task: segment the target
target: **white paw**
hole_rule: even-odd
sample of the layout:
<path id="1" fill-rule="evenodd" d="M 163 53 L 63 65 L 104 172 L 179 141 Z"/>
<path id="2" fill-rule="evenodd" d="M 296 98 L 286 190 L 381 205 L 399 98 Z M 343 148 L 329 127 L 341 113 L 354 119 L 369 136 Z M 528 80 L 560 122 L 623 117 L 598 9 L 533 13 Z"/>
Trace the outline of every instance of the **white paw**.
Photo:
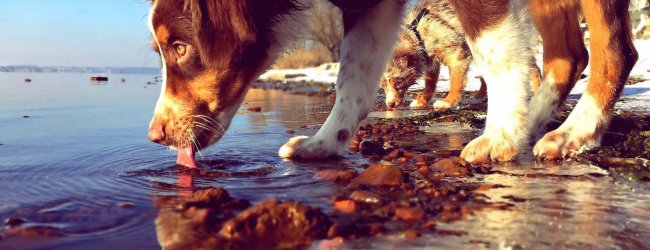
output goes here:
<path id="1" fill-rule="evenodd" d="M 433 105 L 434 109 L 438 110 L 442 110 L 449 109 L 451 106 L 451 104 L 443 100 L 436 100 Z"/>
<path id="2" fill-rule="evenodd" d="M 410 108 L 415 109 L 421 109 L 426 107 L 427 105 L 427 103 L 420 100 L 418 99 L 420 98 L 417 98 L 411 102 L 409 106 Z"/>
<path id="3" fill-rule="evenodd" d="M 505 161 L 510 161 L 516 158 L 519 150 L 519 143 L 503 133 L 491 133 L 489 134 L 485 134 L 473 140 L 465 146 L 461 153 L 461 158 L 462 158 L 471 163 L 488 163 L 494 161 L 504 162 Z"/>
<path id="4" fill-rule="evenodd" d="M 342 154 L 341 153 L 336 145 L 336 143 L 332 144 L 320 139 L 311 138 L 306 136 L 298 136 L 292 138 L 280 148 L 279 152 L 279 156 L 283 158 L 291 158 L 314 159 L 319 159 L 326 158 L 334 156 L 338 156 Z"/>
<path id="5" fill-rule="evenodd" d="M 576 133 L 577 129 L 564 129 L 560 128 L 546 134 L 543 138 L 539 140 L 533 148 L 533 152 L 536 157 L 549 160 L 553 160 L 576 157 L 576 156 L 584 151 L 598 146 L 598 136 L 594 133 Z"/>

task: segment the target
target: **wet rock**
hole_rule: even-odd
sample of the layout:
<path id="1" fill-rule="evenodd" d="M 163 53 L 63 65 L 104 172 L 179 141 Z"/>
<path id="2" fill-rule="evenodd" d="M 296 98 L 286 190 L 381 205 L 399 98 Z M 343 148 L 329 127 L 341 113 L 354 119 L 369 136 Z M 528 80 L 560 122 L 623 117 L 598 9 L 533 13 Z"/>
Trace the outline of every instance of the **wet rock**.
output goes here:
<path id="1" fill-rule="evenodd" d="M 413 240 L 417 239 L 420 235 L 420 234 L 417 230 L 411 229 L 410 230 L 406 230 L 403 234 L 403 237 L 408 240 Z"/>
<path id="2" fill-rule="evenodd" d="M 358 205 L 355 201 L 351 200 L 338 200 L 340 201 L 335 201 L 333 205 L 335 209 L 341 212 L 349 214 L 353 214 L 357 212 L 359 209 Z"/>
<path id="3" fill-rule="evenodd" d="M 127 209 L 133 208 L 135 205 L 135 204 L 128 202 L 123 202 L 116 205 L 120 208 Z"/>
<path id="4" fill-rule="evenodd" d="M 321 171 L 317 172 L 315 176 L 324 180 L 337 182 L 338 183 L 344 183 L 344 184 L 348 183 L 359 174 L 354 170 L 323 170 L 325 171 Z"/>
<path id="5" fill-rule="evenodd" d="M 397 208 L 395 211 L 395 218 L 400 220 L 413 222 L 422 220 L 425 216 L 425 212 L 420 208 L 416 207 L 410 207 L 408 208 Z"/>
<path id="6" fill-rule="evenodd" d="M 361 190 L 357 190 L 350 194 L 350 199 L 360 202 L 371 204 L 378 204 L 382 203 L 382 199 L 379 195 L 366 191 Z"/>
<path id="7" fill-rule="evenodd" d="M 248 108 L 248 111 L 255 112 L 261 112 L 262 110 L 262 108 L 260 107 L 252 107 Z"/>
<path id="8" fill-rule="evenodd" d="M 431 169 L 434 171 L 434 175 L 445 177 L 466 177 L 470 176 L 470 172 L 467 170 L 471 167 L 470 164 L 461 158 L 457 157 L 442 159 L 438 161 L 431 165 Z"/>
<path id="9" fill-rule="evenodd" d="M 363 141 L 359 143 L 359 152 L 363 155 L 380 155 L 384 154 L 384 150 L 382 146 L 376 143 L 369 141 Z"/>
<path id="10" fill-rule="evenodd" d="M 243 212 L 237 217 L 226 222 L 218 234 L 224 238 L 231 241 L 233 245 L 248 246 L 252 243 L 259 244 L 259 249 L 275 249 L 279 248 L 286 249 L 290 249 L 307 248 L 314 240 L 325 238 L 328 229 L 332 223 L 325 214 L 319 210 L 298 203 L 294 201 L 288 201 L 282 202 L 275 200 L 268 200 L 262 202 L 256 206 Z"/>
<path id="11" fill-rule="evenodd" d="M 290 129 L 285 132 L 288 134 L 294 134 L 297 132 L 295 131 Z"/>
<path id="12" fill-rule="evenodd" d="M 359 176 L 352 180 L 352 183 L 361 185 L 376 186 L 382 186 L 397 187 L 401 186 L 403 182 L 403 178 L 402 171 L 400 168 L 394 166 L 374 164 L 364 171 Z"/>
<path id="13" fill-rule="evenodd" d="M 8 227 L 13 227 L 18 226 L 24 223 L 25 221 L 23 219 L 14 217 L 11 217 L 5 220 L 5 225 L 10 226 Z"/>

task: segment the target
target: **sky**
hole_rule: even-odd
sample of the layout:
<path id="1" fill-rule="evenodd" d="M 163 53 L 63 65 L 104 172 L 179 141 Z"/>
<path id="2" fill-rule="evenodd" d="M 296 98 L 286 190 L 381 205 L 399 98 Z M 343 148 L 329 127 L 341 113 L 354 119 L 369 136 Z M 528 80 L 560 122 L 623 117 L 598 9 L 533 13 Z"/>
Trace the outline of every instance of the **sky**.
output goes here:
<path id="1" fill-rule="evenodd" d="M 158 67 L 160 63 L 157 55 L 152 50 L 149 31 L 147 27 L 147 17 L 150 4 L 143 0 L 0 0 L 0 66 L 11 65 L 64 66 L 133 66 Z"/>

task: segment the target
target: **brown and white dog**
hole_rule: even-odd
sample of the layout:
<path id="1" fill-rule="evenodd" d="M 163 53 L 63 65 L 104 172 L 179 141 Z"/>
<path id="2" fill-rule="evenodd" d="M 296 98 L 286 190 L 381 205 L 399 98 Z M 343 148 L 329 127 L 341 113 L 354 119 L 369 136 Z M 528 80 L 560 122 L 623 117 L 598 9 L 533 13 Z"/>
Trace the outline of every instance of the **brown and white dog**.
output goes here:
<path id="1" fill-rule="evenodd" d="M 444 99 L 436 101 L 432 106 L 436 109 L 445 109 L 456 105 L 462 100 L 462 93 L 472 59 L 471 53 L 465 38 L 460 21 L 447 0 L 426 0 L 410 10 L 404 19 L 404 23 L 386 70 L 381 79 L 380 85 L 386 96 L 385 103 L 390 108 L 397 107 L 402 101 L 408 89 L 418 79 L 424 75 L 425 87 L 422 93 L 411 102 L 410 108 L 422 108 L 426 106 L 436 90 L 442 63 L 448 67 L 451 79 L 449 93 Z M 481 90 L 474 95 L 478 99 L 483 99 L 486 94 L 486 84 L 481 77 Z"/>
<path id="2" fill-rule="evenodd" d="M 631 40 L 628 7 L 629 0 L 579 0 L 530 0 L 530 8 L 524 0 L 450 0 L 460 19 L 475 61 L 488 85 L 488 115 L 485 131 L 465 147 L 461 156 L 471 162 L 507 161 L 515 158 L 531 129 L 542 128 L 554 108 L 560 105 L 586 65 L 587 58 L 577 20 L 577 14 L 581 5 L 592 33 L 591 44 L 593 55 L 589 87 L 563 126 L 543 137 L 534 148 L 535 155 L 547 158 L 560 158 L 597 145 L 600 137 L 607 125 L 615 102 L 637 58 Z M 270 65 L 293 36 L 295 26 L 301 25 L 312 0 L 154 0 L 151 10 L 151 29 L 156 49 L 160 53 L 163 64 L 163 86 L 150 127 L 149 136 L 152 141 L 179 148 L 179 163 L 192 166 L 194 152 L 215 143 L 222 137 L 252 81 Z M 343 10 L 344 36 L 341 49 L 341 67 L 336 85 L 337 97 L 333 110 L 319 131 L 312 137 L 295 137 L 280 149 L 280 156 L 291 158 L 321 158 L 342 154 L 359 124 L 371 110 L 381 73 L 385 68 L 398 32 L 404 4 L 402 0 L 329 0 Z M 529 113 L 530 31 L 528 8 L 544 40 L 544 83 L 532 101 L 533 105 Z"/>

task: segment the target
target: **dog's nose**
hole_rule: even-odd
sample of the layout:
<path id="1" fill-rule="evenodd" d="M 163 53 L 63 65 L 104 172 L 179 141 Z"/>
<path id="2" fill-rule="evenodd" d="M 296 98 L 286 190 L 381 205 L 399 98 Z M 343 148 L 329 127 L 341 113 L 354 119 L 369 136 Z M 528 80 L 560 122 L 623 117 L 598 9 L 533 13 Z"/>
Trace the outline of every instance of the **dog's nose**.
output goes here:
<path id="1" fill-rule="evenodd" d="M 165 134 L 166 121 L 159 116 L 155 115 L 151 122 L 149 127 L 148 138 L 153 142 L 164 145 L 168 145 L 166 133 Z"/>
<path id="2" fill-rule="evenodd" d="M 150 140 L 150 141 L 161 144 L 165 144 L 166 138 L 165 132 L 163 127 L 153 127 L 151 128 L 150 128 L 148 133 L 148 137 Z"/>
<path id="3" fill-rule="evenodd" d="M 396 105 L 395 101 L 390 101 L 386 102 L 386 105 L 390 108 L 395 108 L 396 106 Z"/>

